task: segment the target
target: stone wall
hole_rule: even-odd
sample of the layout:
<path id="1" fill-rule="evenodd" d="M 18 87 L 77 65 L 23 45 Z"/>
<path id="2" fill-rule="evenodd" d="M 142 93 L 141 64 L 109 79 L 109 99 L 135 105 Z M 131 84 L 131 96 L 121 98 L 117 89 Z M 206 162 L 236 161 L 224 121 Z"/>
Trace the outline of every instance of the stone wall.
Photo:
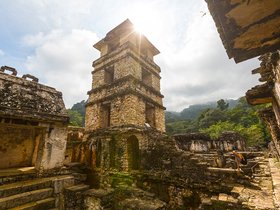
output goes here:
<path id="1" fill-rule="evenodd" d="M 24 78 L 17 77 L 16 75 L 11 75 L 4 73 L 4 69 L 2 73 L 0 70 L 0 99 L 1 97 L 0 106 L 0 114 L 1 116 L 25 118 L 39 120 L 62 121 L 67 122 L 68 118 L 62 97 L 62 93 L 55 90 L 55 89 L 38 83 L 37 80 L 33 81 L 27 80 L 24 76 Z M 0 68 L 5 69 L 5 66 Z"/>
<path id="2" fill-rule="evenodd" d="M 37 156 L 39 143 L 42 139 L 45 131 L 45 129 L 41 127 L 34 127 L 23 125 L 5 124 L 1 124 L 0 127 L 1 142 L 0 151 L 0 169 L 16 167 L 21 167 L 34 166 Z"/>
<path id="3" fill-rule="evenodd" d="M 85 134 L 85 141 L 80 145 L 79 158 L 80 162 L 83 162 L 90 166 L 92 169 L 101 168 L 104 170 L 111 170 L 115 169 L 123 171 L 132 170 L 129 166 L 129 162 L 131 161 L 135 163 L 142 160 L 138 157 L 140 157 L 142 152 L 147 148 L 148 136 L 144 133 L 141 127 L 132 126 L 130 127 L 114 128 L 110 128 L 105 130 L 101 130 L 96 132 L 90 132 Z M 139 162 L 137 164 L 140 168 L 142 164 Z M 134 141 L 133 145 L 130 141 Z M 134 149 L 130 147 L 131 145 Z"/>
<path id="4" fill-rule="evenodd" d="M 67 145 L 65 155 L 65 160 L 64 162 L 65 164 L 73 162 L 79 162 L 79 153 L 80 147 L 79 147 L 83 140 L 84 136 L 84 128 L 80 127 L 68 126 L 67 131 L 68 132 L 67 139 Z"/>
<path id="5" fill-rule="evenodd" d="M 151 63 L 151 61 L 148 61 L 142 57 L 137 53 L 136 54 L 137 49 L 131 43 L 127 43 L 122 46 L 110 54 L 107 59 L 101 58 L 95 61 L 94 64 L 95 69 L 92 73 L 93 80 L 92 87 L 95 88 L 105 84 L 104 79 L 104 74 L 105 70 L 110 68 L 114 69 L 114 80 L 122 78 L 126 76 L 131 75 L 137 79 L 142 80 L 142 68 L 144 67 L 146 71 L 152 74 L 152 81 L 151 86 L 158 91 L 160 90 L 159 85 L 159 79 L 160 79 L 159 75 L 160 69 L 155 63 Z"/>
<path id="6" fill-rule="evenodd" d="M 186 134 L 180 134 L 174 135 L 174 137 L 179 148 L 186 151 L 201 152 L 208 152 L 211 150 L 216 150 L 231 151 L 234 147 L 238 150 L 242 151 L 246 149 L 246 146 L 244 138 L 238 134 L 234 132 L 225 132 L 223 133 L 222 133 L 219 139 L 214 139 L 216 140 L 211 139 L 208 135 L 198 133 Z"/>
<path id="7" fill-rule="evenodd" d="M 279 72 L 280 68 L 280 51 L 278 50 L 272 53 L 268 53 L 260 57 L 259 59 L 261 62 L 260 67 L 252 71 L 253 75 L 259 73 L 261 77 L 258 81 L 265 82 L 264 84 L 258 85 L 247 91 L 246 98 L 249 103 L 253 105 L 263 104 L 267 104 L 271 103 L 272 105 L 271 107 L 263 110 L 260 113 L 261 118 L 263 119 L 270 131 L 272 138 L 272 143 L 276 153 L 276 157 L 280 157 L 279 141 L 280 115 L 279 109 L 280 107 L 280 76 Z"/>
<path id="8" fill-rule="evenodd" d="M 271 133 L 272 141 L 270 144 L 269 148 L 271 153 L 274 157 L 280 161 L 280 140 L 279 142 L 280 136 L 280 130 L 274 113 L 272 108 L 266 108 L 259 111 L 259 114 L 263 121 L 265 122 Z"/>
<path id="9" fill-rule="evenodd" d="M 92 80 L 93 78 L 92 89 L 88 92 L 89 96 L 86 107 L 86 120 L 85 127 L 86 131 L 92 131 L 108 127 L 113 127 L 127 125 L 145 126 L 145 123 L 149 123 L 154 128 L 163 132 L 165 131 L 164 114 L 165 107 L 163 107 L 162 100 L 163 96 L 160 92 L 160 67 L 154 63 L 152 57 L 160 52 L 144 37 L 140 45 L 138 38 L 134 33 L 134 29 L 131 33 L 126 31 L 133 29 L 132 25 L 128 20 L 114 28 L 114 32 L 109 32 L 104 39 L 94 45 L 95 48 L 101 51 L 102 56 L 93 63 Z M 153 108 L 147 110 L 147 106 Z M 127 35 L 132 37 L 126 37 Z"/>
<path id="10" fill-rule="evenodd" d="M 38 79 L 31 75 L 25 75 L 21 78 L 17 77 L 17 72 L 13 67 L 2 66 L 0 73 L 0 134 L 1 150 L 7 158 L 10 157 L 11 161 L 6 161 L 1 163 L 0 168 L 5 168 L 27 166 L 34 166 L 37 171 L 43 172 L 46 170 L 54 169 L 62 167 L 65 156 L 64 155 L 66 147 L 67 130 L 66 128 L 69 118 L 66 112 L 61 93 L 50 87 L 38 83 Z M 13 74 L 6 74 L 9 70 Z"/>

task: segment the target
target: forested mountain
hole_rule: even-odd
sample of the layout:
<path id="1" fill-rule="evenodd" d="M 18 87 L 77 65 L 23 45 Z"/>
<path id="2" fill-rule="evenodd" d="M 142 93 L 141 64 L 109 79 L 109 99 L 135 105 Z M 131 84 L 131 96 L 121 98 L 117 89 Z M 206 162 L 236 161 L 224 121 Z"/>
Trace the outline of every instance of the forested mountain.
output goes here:
<path id="1" fill-rule="evenodd" d="M 187 108 L 184 109 L 180 112 L 176 112 L 166 111 L 165 116 L 166 118 L 166 122 L 172 122 L 180 120 L 192 120 L 196 118 L 205 110 L 209 108 L 216 108 L 217 104 L 217 102 L 207 102 L 209 103 L 191 105 Z M 230 100 L 225 100 L 229 107 L 227 108 L 231 108 L 235 107 L 238 102 L 238 100 L 228 99 Z"/>
<path id="2" fill-rule="evenodd" d="M 81 126 L 81 127 L 85 125 L 85 100 L 81 100 L 83 101 L 77 103 L 72 106 L 72 108 L 67 110 L 68 113 L 70 118 L 70 125 L 75 126 Z"/>
<path id="3" fill-rule="evenodd" d="M 235 131 L 239 133 L 244 136 L 248 144 L 252 146 L 255 145 L 265 145 L 270 139 L 270 135 L 262 121 L 259 118 L 257 113 L 259 109 L 264 108 L 264 106 L 252 106 L 247 103 L 245 97 L 242 97 L 236 101 L 238 102 L 230 108 L 229 103 L 222 99 L 216 102 L 216 107 L 212 108 L 207 108 L 202 111 L 195 119 L 179 119 L 171 121 L 170 120 L 166 122 L 166 130 L 168 134 L 186 133 L 195 132 L 201 132 L 209 134 L 213 138 L 218 138 L 221 133 L 225 131 Z"/>

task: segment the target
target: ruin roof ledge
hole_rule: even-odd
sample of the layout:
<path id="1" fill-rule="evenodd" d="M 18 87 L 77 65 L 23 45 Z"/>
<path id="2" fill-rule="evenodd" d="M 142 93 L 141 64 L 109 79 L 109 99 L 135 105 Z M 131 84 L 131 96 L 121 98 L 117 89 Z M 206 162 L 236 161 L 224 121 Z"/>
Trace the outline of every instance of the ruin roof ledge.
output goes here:
<path id="1" fill-rule="evenodd" d="M 0 79 L 2 79 L 6 81 L 10 81 L 12 82 L 20 85 L 33 87 L 38 89 L 44 91 L 51 93 L 56 93 L 54 94 L 62 95 L 62 93 L 54 88 L 40 83 L 28 80 L 24 78 L 19 77 L 12 75 L 6 73 L 0 72 Z"/>
<path id="2" fill-rule="evenodd" d="M 68 114 L 54 114 L 39 112 L 35 112 L 31 110 L 26 114 L 22 111 L 17 110 L 13 110 L 11 114 L 11 109 L 10 107 L 6 107 L 0 106 L 0 117 L 14 119 L 19 119 L 35 121 L 42 122 L 59 122 L 64 124 L 68 124 L 69 122 L 69 118 Z M 25 110 L 24 110 L 25 112 L 27 111 Z"/>
<path id="3" fill-rule="evenodd" d="M 165 110 L 166 110 L 166 107 L 165 107 L 161 104 L 155 101 L 147 96 L 136 90 L 130 87 L 116 94 L 113 94 L 108 96 L 101 99 L 98 99 L 87 103 L 86 106 L 86 107 L 91 105 L 101 103 L 107 101 L 109 101 L 118 96 L 123 96 L 129 94 L 135 95 L 143 98 L 148 102 Z"/>
<path id="4" fill-rule="evenodd" d="M 272 102 L 272 92 L 273 86 L 269 83 L 263 83 L 265 84 L 258 85 L 254 87 L 246 92 L 246 98 L 248 103 L 252 105 L 263 104 Z"/>
<path id="5" fill-rule="evenodd" d="M 162 98 L 164 98 L 164 96 L 158 91 L 154 88 L 145 84 L 144 82 L 136 78 L 132 75 L 128 75 L 126 76 L 116 80 L 113 82 L 109 84 L 105 84 L 99 87 L 95 88 L 94 88 L 87 93 L 89 96 L 91 93 L 95 93 L 104 89 L 110 88 L 111 87 L 116 86 L 123 82 L 129 81 L 130 82 L 136 82 L 141 85 L 145 87 L 146 89 L 150 91 L 154 94 Z"/>
<path id="6" fill-rule="evenodd" d="M 131 124 L 127 124 L 125 125 L 117 126 L 113 126 L 106 128 L 99 128 L 101 129 L 91 130 L 85 131 L 85 134 L 92 136 L 106 135 L 115 134 L 123 134 L 131 132 L 142 132 L 144 131 L 150 133 L 167 134 L 164 132 L 162 132 L 154 128 L 150 127 L 135 125 Z"/>
<path id="7" fill-rule="evenodd" d="M 121 51 L 129 50 L 125 53 L 131 56 L 135 59 L 139 60 L 139 62 L 146 64 L 146 63 L 152 66 L 152 68 L 156 68 L 159 73 L 161 71 L 159 66 L 152 60 L 148 58 L 143 56 L 144 55 L 139 55 L 137 48 L 133 43 L 127 42 L 114 50 L 111 52 L 99 58 L 92 63 L 92 67 L 94 67 L 100 64 L 101 64 L 107 60 L 109 60 L 113 57 L 119 55 Z M 123 56 L 126 57 L 127 55 Z"/>

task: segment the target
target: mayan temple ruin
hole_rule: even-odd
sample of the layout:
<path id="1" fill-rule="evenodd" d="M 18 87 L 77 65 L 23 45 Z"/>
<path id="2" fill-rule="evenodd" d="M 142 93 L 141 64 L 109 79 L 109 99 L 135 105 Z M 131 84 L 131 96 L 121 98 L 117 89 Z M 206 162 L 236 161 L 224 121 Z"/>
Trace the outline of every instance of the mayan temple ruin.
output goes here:
<path id="1" fill-rule="evenodd" d="M 89 97 L 86 112 L 86 132 L 113 127 L 124 127 L 134 126 L 143 127 L 145 123 L 159 131 L 165 131 L 164 111 L 165 109 L 162 104 L 162 100 L 163 96 L 160 92 L 160 67 L 153 61 L 153 57 L 159 53 L 158 49 L 143 35 L 136 32 L 132 23 L 128 19 L 106 34 L 107 36 L 93 46 L 100 51 L 100 58 L 93 62 L 94 69 L 92 73 L 92 90 L 88 91 Z"/>
<path id="2" fill-rule="evenodd" d="M 168 135 L 165 131 L 165 109 L 161 92 L 161 68 L 153 61 L 160 51 L 142 34 L 136 31 L 132 22 L 128 19 L 109 31 L 103 38 L 92 46 L 100 52 L 100 57 L 89 66 L 88 76 L 92 75 L 92 81 L 85 107 L 85 127 L 77 127 L 69 126 L 69 118 L 62 97 L 62 93 L 52 87 L 39 83 L 39 79 L 29 73 L 19 77 L 20 71 L 12 67 L 2 65 L 0 72 L 0 210 L 12 209 L 23 210 L 142 210 L 194 210 L 198 209 L 209 210 L 248 210 L 252 209 L 271 210 L 280 209 L 280 168 L 276 160 L 280 158 L 280 97 L 279 93 L 280 39 L 280 7 L 279 0 L 254 1 L 222 0 L 206 0 L 208 6 L 228 55 L 238 63 L 260 55 L 260 67 L 252 71 L 261 75 L 260 82 L 265 82 L 253 88 L 246 93 L 246 99 L 251 105 L 268 104 L 258 115 L 265 122 L 271 133 L 270 150 L 266 152 L 248 148 L 245 137 L 234 131 L 223 132 L 219 138 L 213 138 L 203 133 L 191 133 Z M 233 153 L 234 147 L 247 158 L 247 162 L 238 168 Z"/>
<path id="3" fill-rule="evenodd" d="M 118 26 L 106 34 L 106 37 L 93 46 L 100 51 L 100 58 L 93 62 L 92 81 L 92 90 L 88 91 L 89 97 L 86 107 L 86 117 L 85 132 L 88 141 L 92 141 L 96 147 L 104 148 L 108 148 L 108 151 L 97 151 L 97 157 L 102 157 L 103 159 L 97 162 L 98 166 L 105 167 L 116 167 L 126 169 L 139 169 L 139 150 L 143 152 L 148 140 L 144 130 L 150 129 L 165 132 L 164 109 L 162 102 L 163 95 L 160 92 L 160 67 L 154 63 L 153 58 L 159 52 L 149 41 L 145 36 L 136 32 L 132 23 L 128 19 Z M 115 151 L 123 151 L 121 154 Z M 107 152 L 107 158 L 104 157 Z"/>

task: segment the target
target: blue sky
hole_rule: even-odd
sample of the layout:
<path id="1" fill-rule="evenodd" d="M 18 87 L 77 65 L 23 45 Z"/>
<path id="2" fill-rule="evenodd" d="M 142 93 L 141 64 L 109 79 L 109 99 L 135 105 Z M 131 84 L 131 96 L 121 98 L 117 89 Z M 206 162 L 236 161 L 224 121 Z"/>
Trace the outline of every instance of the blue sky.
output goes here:
<path id="1" fill-rule="evenodd" d="M 252 75 L 250 71 L 259 66 L 259 60 L 253 59 L 236 65 L 233 60 L 229 60 L 220 39 L 211 16 L 208 11 L 204 0 L 119 0 L 7 0 L 1 0 L 0 5 L 0 12 L 1 16 L 0 23 L 1 30 L 0 37 L 0 65 L 6 65 L 16 67 L 20 75 L 29 73 L 39 78 L 41 83 L 52 86 L 62 92 L 66 106 L 70 107 L 75 103 L 87 98 L 86 92 L 91 89 L 91 81 L 92 61 L 98 58 L 99 53 L 91 46 L 105 36 L 107 32 L 128 18 L 136 25 L 140 27 L 148 38 L 161 52 L 155 59 L 156 63 L 162 68 L 161 81 L 162 92 L 165 96 L 164 103 L 168 110 L 178 111 L 192 104 L 215 101 L 221 98 L 237 98 L 244 95 L 246 91 L 257 84 L 257 77 Z"/>

